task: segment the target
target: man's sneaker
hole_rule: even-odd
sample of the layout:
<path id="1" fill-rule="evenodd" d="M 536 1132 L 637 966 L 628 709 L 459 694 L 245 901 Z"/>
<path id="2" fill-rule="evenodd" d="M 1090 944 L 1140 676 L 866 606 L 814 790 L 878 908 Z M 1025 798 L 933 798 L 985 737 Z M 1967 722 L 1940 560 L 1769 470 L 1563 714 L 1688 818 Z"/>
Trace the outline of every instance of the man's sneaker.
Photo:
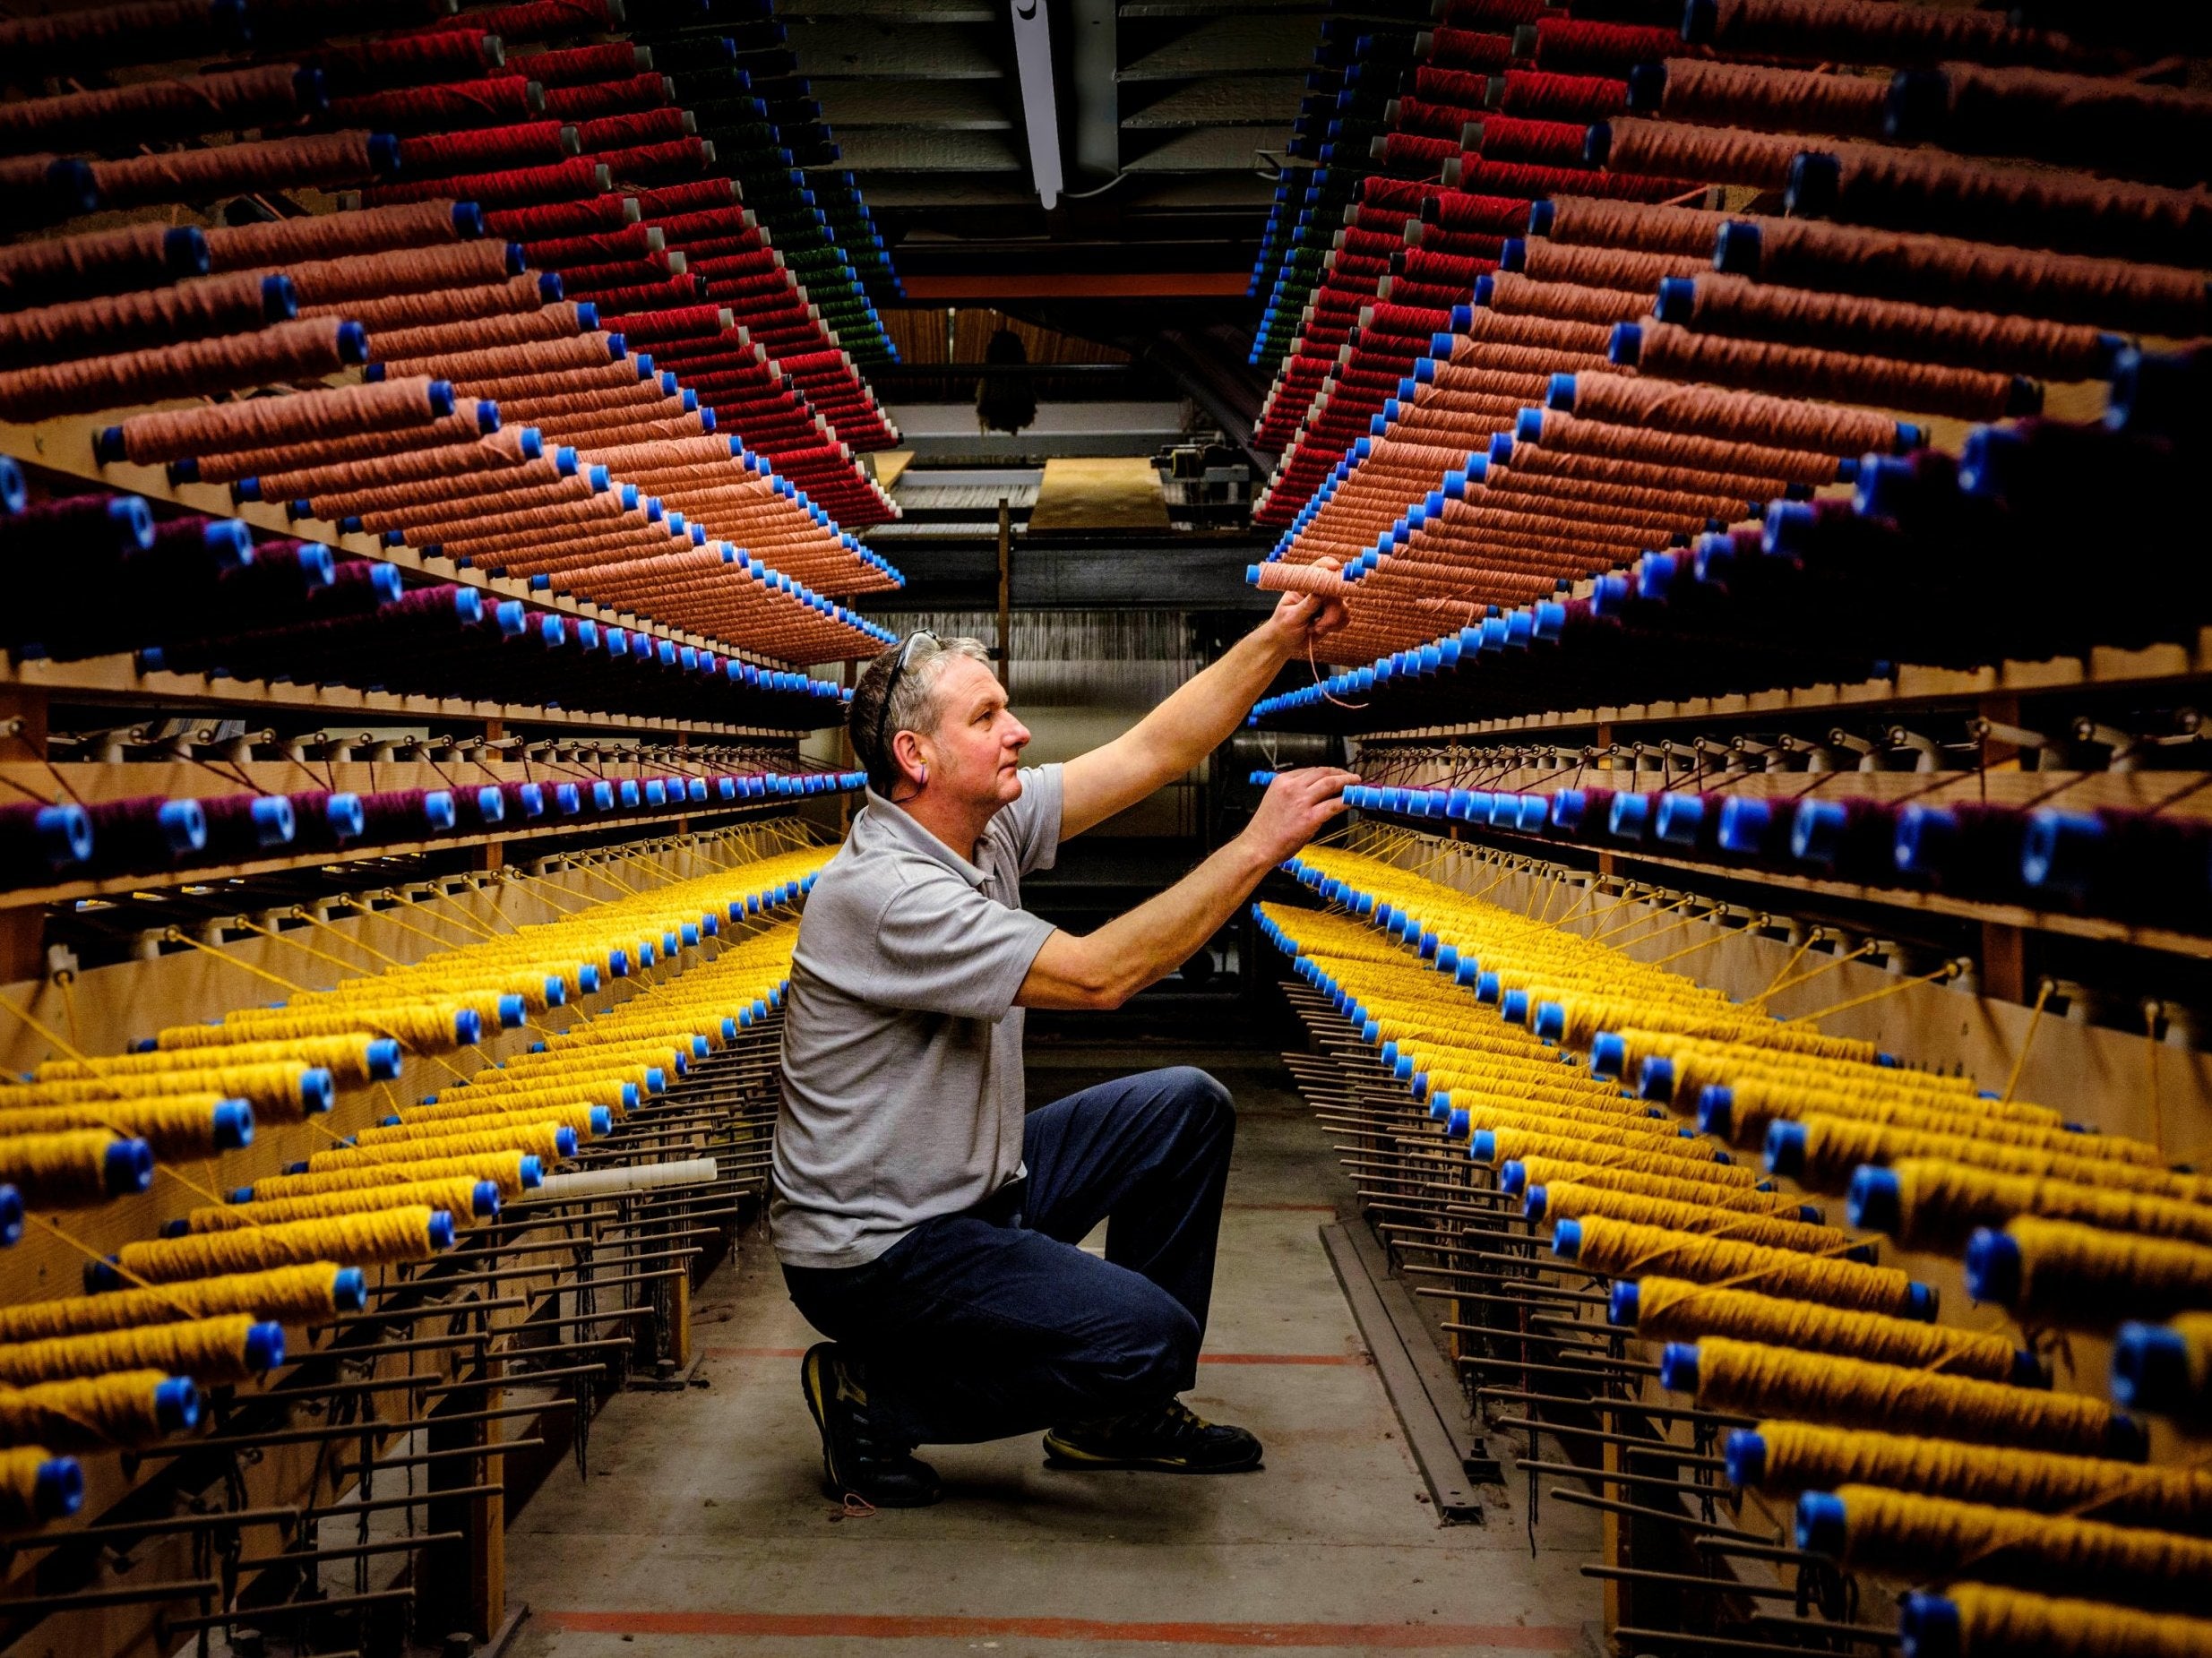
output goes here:
<path id="1" fill-rule="evenodd" d="M 870 1429 L 866 1396 L 853 1366 L 841 1356 L 834 1343 L 820 1343 L 806 1352 L 802 1362 L 802 1388 L 822 1441 L 825 1492 L 834 1499 L 853 1495 L 877 1508 L 919 1508 L 940 1501 L 942 1490 L 934 1468 L 912 1456 L 908 1447 L 883 1443 Z"/>
<path id="2" fill-rule="evenodd" d="M 1256 1469 L 1261 1463 L 1262 1447 L 1255 1436 L 1244 1429 L 1209 1422 L 1176 1399 L 1158 1409 L 1056 1428 L 1043 1439 L 1048 1465 L 1061 1468 L 1133 1469 L 1188 1473 L 1233 1473 Z"/>

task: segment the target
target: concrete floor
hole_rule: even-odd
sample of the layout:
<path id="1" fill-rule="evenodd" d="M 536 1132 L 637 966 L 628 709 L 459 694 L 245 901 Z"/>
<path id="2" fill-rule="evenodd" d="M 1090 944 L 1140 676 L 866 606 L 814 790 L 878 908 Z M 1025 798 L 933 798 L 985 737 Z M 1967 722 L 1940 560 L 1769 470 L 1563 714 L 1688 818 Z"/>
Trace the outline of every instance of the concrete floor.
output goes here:
<path id="1" fill-rule="evenodd" d="M 1472 1654 L 1586 1653 L 1597 1586 L 1575 1570 L 1594 1550 L 1594 1528 L 1552 1504 L 1533 1559 L 1517 1499 L 1480 1525 L 1439 1527 L 1316 1234 L 1353 1197 L 1282 1070 L 1264 1054 L 1161 1049 L 1102 1051 L 1035 1044 L 1029 1063 L 1033 1104 L 1150 1064 L 1204 1063 L 1236 1095 L 1241 1120 L 1205 1359 L 1192 1405 L 1203 1414 L 1251 1426 L 1268 1447 L 1264 1471 L 1212 1479 L 1046 1471 L 1035 1438 L 927 1451 L 950 1490 L 941 1507 L 847 1519 L 819 1492 L 819 1444 L 796 1387 L 796 1356 L 815 1337 L 785 1299 L 764 1234 L 748 1233 L 741 1257 L 711 1277 L 698 1304 L 706 1389 L 617 1396 L 593 1425 L 589 1478 L 559 1472 L 508 1528 L 509 1597 L 532 1609 L 512 1650 L 521 1658 L 693 1658 L 711 1653 L 912 1654 L 994 1651 L 1013 1658 L 1064 1658 L 1156 1646 L 1226 1654 L 1271 1647 L 1333 1654 L 1421 1650 Z"/>

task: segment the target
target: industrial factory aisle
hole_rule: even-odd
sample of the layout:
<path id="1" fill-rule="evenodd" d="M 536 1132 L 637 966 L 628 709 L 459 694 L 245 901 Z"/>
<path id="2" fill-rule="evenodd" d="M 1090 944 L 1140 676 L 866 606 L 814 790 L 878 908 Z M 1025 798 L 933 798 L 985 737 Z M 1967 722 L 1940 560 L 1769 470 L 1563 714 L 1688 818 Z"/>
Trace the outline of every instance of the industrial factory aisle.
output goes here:
<path id="1" fill-rule="evenodd" d="M 1192 1405 L 1203 1413 L 1252 1426 L 1268 1446 L 1264 1472 L 1215 1479 L 1047 1472 L 1036 1438 L 929 1450 L 949 1495 L 936 1508 L 841 1519 L 818 1490 L 818 1445 L 796 1385 L 796 1358 L 813 1336 L 785 1300 L 764 1234 L 748 1232 L 741 1259 L 709 1281 L 698 1307 L 706 1389 L 620 1396 L 592 1425 L 589 1478 L 561 1470 L 509 1526 L 509 1597 L 532 1610 L 512 1651 L 521 1658 L 625 1658 L 732 1652 L 893 1654 L 982 1652 L 1031 1658 L 1173 1647 L 1201 1654 L 1287 1648 L 1321 1654 L 1422 1651 L 1470 1654 L 1583 1653 L 1598 1586 L 1576 1572 L 1596 1541 L 1584 1512 L 1548 1518 L 1533 1559 L 1518 1502 L 1484 1525 L 1438 1527 L 1316 1233 L 1352 1195 L 1280 1067 L 1265 1054 L 1165 1048 L 1060 1050 L 1033 1043 L 1029 1079 L 1033 1104 L 1129 1070 L 1180 1062 L 1206 1065 L 1235 1094 L 1240 1124 L 1205 1360 Z"/>

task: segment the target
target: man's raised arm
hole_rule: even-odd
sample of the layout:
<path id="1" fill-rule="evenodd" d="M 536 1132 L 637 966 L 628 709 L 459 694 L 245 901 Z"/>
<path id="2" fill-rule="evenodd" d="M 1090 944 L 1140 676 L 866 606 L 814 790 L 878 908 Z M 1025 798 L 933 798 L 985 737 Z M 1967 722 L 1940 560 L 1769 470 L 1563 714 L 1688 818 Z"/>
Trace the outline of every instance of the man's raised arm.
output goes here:
<path id="1" fill-rule="evenodd" d="M 1287 593 L 1266 622 L 1168 697 L 1127 733 L 1064 765 L 1061 839 L 1070 838 L 1139 802 L 1196 766 L 1235 731 L 1283 666 L 1345 624 L 1341 602 Z"/>

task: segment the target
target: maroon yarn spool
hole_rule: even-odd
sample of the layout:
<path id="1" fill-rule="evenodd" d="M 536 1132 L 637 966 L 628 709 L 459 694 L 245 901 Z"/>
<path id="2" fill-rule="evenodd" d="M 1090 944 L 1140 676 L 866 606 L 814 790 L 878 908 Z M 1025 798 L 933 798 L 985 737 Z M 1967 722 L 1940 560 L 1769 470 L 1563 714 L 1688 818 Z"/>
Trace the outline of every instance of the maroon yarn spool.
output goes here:
<path id="1" fill-rule="evenodd" d="M 1584 153 L 1587 128 L 1580 124 L 1530 119 L 1502 115 L 1484 116 L 1469 146 L 1490 162 L 1525 162 L 1578 171 L 1587 170 Z"/>
<path id="2" fill-rule="evenodd" d="M 1571 193 L 1554 199 L 1547 236 L 1554 243 L 1677 255 L 1709 263 L 1717 233 L 1732 216 L 1726 213 L 1677 205 L 1656 205 L 1588 199 Z"/>
<path id="3" fill-rule="evenodd" d="M 1568 74 L 1548 71 L 1510 70 L 1502 76 L 1502 90 L 1494 107 L 1506 115 L 1556 121 L 1587 123 L 1605 119 L 1627 109 L 1627 82 L 1606 76 Z"/>
<path id="4" fill-rule="evenodd" d="M 553 165 L 454 176 L 439 179 L 378 185 L 365 192 L 365 198 L 372 206 L 445 197 L 469 199 L 486 208 L 504 208 L 537 202 L 568 201 L 606 193 L 613 178 L 607 166 L 590 157 L 576 157 Z"/>
<path id="5" fill-rule="evenodd" d="M 620 229 L 641 221 L 640 205 L 634 194 L 604 194 L 568 202 L 539 203 L 488 210 L 484 214 L 486 234 L 526 244 L 543 239 L 597 234 Z"/>
<path id="6" fill-rule="evenodd" d="M 503 66 L 504 54 L 498 37 L 474 27 L 406 35 L 327 48 L 295 58 L 302 66 L 320 69 L 333 98 L 384 89 L 478 79 Z"/>
<path id="7" fill-rule="evenodd" d="M 634 46 L 622 40 L 609 43 L 538 52 L 511 58 L 508 65 L 515 73 L 538 82 L 549 89 L 626 78 L 652 68 L 651 48 Z"/>
<path id="8" fill-rule="evenodd" d="M 433 29 L 486 30 L 503 39 L 541 39 L 618 30 L 624 19 L 621 6 L 607 0 L 526 0 L 522 3 L 472 12 L 433 25 Z"/>
<path id="9" fill-rule="evenodd" d="M 410 183 L 560 163 L 581 152 L 576 129 L 555 119 L 426 134 L 400 140 L 400 175 Z"/>
<path id="10" fill-rule="evenodd" d="M 1546 15 L 1536 21 L 1536 64 L 1543 70 L 1562 73 L 1623 77 L 1633 65 L 1685 54 L 1679 32 L 1670 29 L 1595 21 Z"/>
<path id="11" fill-rule="evenodd" d="M 673 101 L 673 83 L 661 74 L 642 73 L 622 80 L 550 89 L 546 94 L 546 113 L 568 120 L 581 121 L 666 105 Z"/>
<path id="12" fill-rule="evenodd" d="M 371 792 L 360 795 L 363 822 L 362 843 L 370 845 L 419 841 L 435 833 L 426 814 L 426 790 L 417 788 Z"/>
<path id="13" fill-rule="evenodd" d="M 2096 59 L 2060 34 L 2011 26 L 2003 12 L 1890 4 L 1880 0 L 1716 0 L 1706 40 L 1732 57 L 1763 56 L 1806 61 L 1873 64 L 1903 67 L 1956 61 L 1989 64 L 2026 64 L 2058 68 L 2088 65 Z"/>
<path id="14" fill-rule="evenodd" d="M 448 132 L 457 129 L 526 122 L 544 114 L 544 89 L 521 73 L 509 73 L 434 85 L 409 86 L 332 99 L 326 117 L 333 124 L 407 134 Z"/>
<path id="15" fill-rule="evenodd" d="M 601 154 L 647 145 L 677 142 L 695 136 L 689 112 L 665 105 L 656 108 L 586 119 L 579 124 L 578 135 L 584 151 Z"/>
<path id="16" fill-rule="evenodd" d="M 1704 185 L 1698 181 L 1534 166 L 1512 162 L 1490 162 L 1471 154 L 1445 163 L 1441 176 L 1445 185 L 1467 192 L 1515 197 L 1524 203 L 1562 194 L 1581 194 L 1641 202 L 1657 202 L 1703 193 Z"/>
<path id="17" fill-rule="evenodd" d="M 155 872 L 184 866 L 202 857 L 202 847 L 185 842 L 182 832 L 165 822 L 162 811 L 172 803 L 169 796 L 152 795 L 86 803 L 85 811 L 92 824 L 93 853 L 79 872 L 90 878 Z M 203 821 L 201 810 L 188 813 L 195 821 Z"/>
<path id="18" fill-rule="evenodd" d="M 1428 62 L 1437 67 L 1485 74 L 1503 72 L 1513 59 L 1512 41 L 1509 35 L 1442 26 L 1429 33 Z"/>

